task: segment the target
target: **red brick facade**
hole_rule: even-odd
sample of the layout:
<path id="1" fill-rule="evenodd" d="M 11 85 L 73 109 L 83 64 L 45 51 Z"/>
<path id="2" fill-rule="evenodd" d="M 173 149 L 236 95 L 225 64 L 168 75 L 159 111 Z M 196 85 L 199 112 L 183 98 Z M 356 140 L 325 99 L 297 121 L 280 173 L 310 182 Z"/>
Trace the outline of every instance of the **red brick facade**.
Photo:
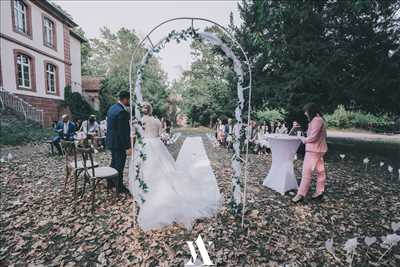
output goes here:
<path id="1" fill-rule="evenodd" d="M 53 99 L 40 97 L 31 96 L 18 94 L 18 96 L 35 107 L 44 111 L 44 127 L 48 127 L 51 126 L 53 121 L 57 121 L 60 119 L 61 115 L 65 113 L 70 113 L 62 107 L 60 107 L 60 100 Z"/>
<path id="2" fill-rule="evenodd" d="M 67 64 L 71 62 L 70 48 L 70 28 L 66 25 L 64 23 L 63 41 L 64 39 L 64 61 L 68 63 L 66 64 L 65 65 L 65 84 L 66 86 L 71 85 L 71 65 L 69 64 Z"/>

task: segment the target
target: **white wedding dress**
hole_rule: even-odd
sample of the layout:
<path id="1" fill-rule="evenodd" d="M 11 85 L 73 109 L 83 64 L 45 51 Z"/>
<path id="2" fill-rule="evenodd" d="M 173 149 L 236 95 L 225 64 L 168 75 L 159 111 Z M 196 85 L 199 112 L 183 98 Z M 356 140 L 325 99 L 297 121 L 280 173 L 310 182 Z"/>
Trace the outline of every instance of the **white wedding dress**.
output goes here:
<path id="1" fill-rule="evenodd" d="M 175 222 L 181 224 L 190 229 L 195 219 L 199 218 L 210 217 L 215 215 L 221 203 L 221 196 L 202 141 L 201 137 L 190 137 L 185 140 L 176 163 L 166 147 L 159 138 L 161 124 L 159 120 L 149 116 L 144 116 L 143 121 L 145 130 L 144 135 L 145 151 L 146 159 L 142 165 L 141 177 L 148 187 L 148 192 L 142 194 L 145 201 L 143 203 L 139 197 L 140 189 L 135 178 L 136 174 L 135 168 L 138 154 L 135 147 L 135 150 L 129 168 L 129 189 L 139 205 L 138 224 L 143 230 L 158 229 L 171 224 Z"/>

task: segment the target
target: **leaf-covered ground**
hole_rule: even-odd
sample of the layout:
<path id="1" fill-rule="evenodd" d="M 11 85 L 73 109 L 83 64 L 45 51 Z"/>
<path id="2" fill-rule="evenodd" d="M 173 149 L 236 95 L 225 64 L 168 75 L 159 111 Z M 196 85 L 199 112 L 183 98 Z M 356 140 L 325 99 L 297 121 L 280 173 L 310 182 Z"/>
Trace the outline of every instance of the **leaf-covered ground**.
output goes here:
<path id="1" fill-rule="evenodd" d="M 3 149 L 2 153 L 11 151 L 15 158 L 9 163 L 0 163 L 0 265 L 24 265 L 29 264 L 51 266 L 182 266 L 188 261 L 190 254 L 186 241 L 194 241 L 200 233 L 205 242 L 212 261 L 219 266 L 348 266 L 343 246 L 347 239 L 359 237 L 359 244 L 352 266 L 367 266 L 376 263 L 385 250 L 377 242 L 368 248 L 363 241 L 366 236 L 380 237 L 392 233 L 391 222 L 400 222 L 400 185 L 396 168 L 392 177 L 387 170 L 387 159 L 370 156 L 369 170 L 365 171 L 362 160 L 365 155 L 347 152 L 344 161 L 339 158 L 340 151 L 331 151 L 327 157 L 328 180 L 326 198 L 321 202 L 308 201 L 304 204 L 291 204 L 291 194 L 283 196 L 261 185 L 271 163 L 271 157 L 267 155 L 251 155 L 249 168 L 248 201 L 245 227 L 241 229 L 241 221 L 230 213 L 226 204 L 215 218 L 198 220 L 190 232 L 176 224 L 159 231 L 143 232 L 133 226 L 132 197 L 123 194 L 115 203 L 102 185 L 96 197 L 97 208 L 93 215 L 90 211 L 90 200 L 88 192 L 83 198 L 72 199 L 72 183 L 63 192 L 64 170 L 64 161 L 62 157 L 48 155 L 47 145 L 28 145 Z M 230 192 L 230 154 L 226 149 L 212 146 L 208 139 L 204 139 L 218 182 L 226 203 Z M 400 249 L 397 244 L 379 263 L 384 266 L 400 266 Z M 325 250 L 325 241 L 333 238 L 337 261 Z M 109 164 L 110 157 L 108 153 L 99 153 L 95 156 L 105 165 Z M 176 154 L 183 140 L 183 136 L 171 148 L 172 153 Z M 302 161 L 295 161 L 296 173 L 300 174 Z M 385 160 L 385 167 L 379 167 L 380 160 Z"/>

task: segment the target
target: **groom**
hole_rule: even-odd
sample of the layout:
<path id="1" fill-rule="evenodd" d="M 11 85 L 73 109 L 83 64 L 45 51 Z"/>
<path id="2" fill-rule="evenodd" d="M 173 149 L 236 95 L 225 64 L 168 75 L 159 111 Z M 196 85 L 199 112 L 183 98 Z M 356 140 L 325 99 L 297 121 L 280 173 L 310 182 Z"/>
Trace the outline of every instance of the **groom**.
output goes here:
<path id="1" fill-rule="evenodd" d="M 118 103 L 112 105 L 109 109 L 107 113 L 107 127 L 106 144 L 107 148 L 111 150 L 112 159 L 110 166 L 118 171 L 119 175 L 118 183 L 116 187 L 117 192 L 129 193 L 128 189 L 123 185 L 123 172 L 125 165 L 127 155 L 125 151 L 131 148 L 130 139 L 130 115 L 128 111 L 128 107 L 130 102 L 130 93 L 126 91 L 121 91 L 119 94 L 119 99 Z M 109 186 L 113 186 L 113 185 L 109 183 Z"/>

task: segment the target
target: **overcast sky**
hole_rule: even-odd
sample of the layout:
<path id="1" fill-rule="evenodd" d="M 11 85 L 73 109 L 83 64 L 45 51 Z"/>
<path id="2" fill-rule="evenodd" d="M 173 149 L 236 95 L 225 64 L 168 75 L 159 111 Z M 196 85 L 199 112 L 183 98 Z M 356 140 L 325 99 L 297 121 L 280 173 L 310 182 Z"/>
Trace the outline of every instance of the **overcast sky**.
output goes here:
<path id="1" fill-rule="evenodd" d="M 223 1 L 215 0 L 189 1 L 156 1 L 150 0 L 144 1 L 90 0 L 59 0 L 54 1 L 73 16 L 74 21 L 82 27 L 88 38 L 99 37 L 100 32 L 99 27 L 106 26 L 115 32 L 122 27 L 133 29 L 140 35 L 143 36 L 155 26 L 163 21 L 167 19 L 178 17 L 201 17 L 213 20 L 224 26 L 228 25 L 230 12 L 233 11 L 235 24 L 239 24 L 240 20 L 237 7 L 238 1 L 229 0 Z M 170 81 L 179 77 L 183 69 L 187 69 L 190 65 L 190 51 L 188 43 L 176 45 L 171 43 L 160 53 L 162 66 L 167 73 Z M 166 35 L 173 29 L 178 29 L 188 28 L 191 24 L 183 22 L 174 22 L 157 30 L 151 37 L 154 43 Z M 199 24 L 194 27 L 203 28 L 207 24 Z"/>

